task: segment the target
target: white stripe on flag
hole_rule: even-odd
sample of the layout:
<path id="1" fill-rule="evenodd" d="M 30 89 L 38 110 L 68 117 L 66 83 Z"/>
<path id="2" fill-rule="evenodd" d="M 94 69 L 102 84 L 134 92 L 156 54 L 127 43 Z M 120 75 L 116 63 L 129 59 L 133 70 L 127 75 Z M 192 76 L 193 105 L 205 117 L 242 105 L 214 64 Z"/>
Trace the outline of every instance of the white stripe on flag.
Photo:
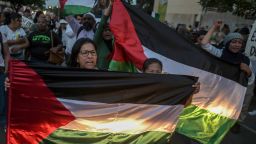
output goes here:
<path id="1" fill-rule="evenodd" d="M 82 6 L 91 7 L 92 8 L 94 6 L 95 2 L 95 0 L 66 0 L 68 1 L 64 4 L 67 5 L 75 5 Z"/>
<path id="2" fill-rule="evenodd" d="M 73 100 L 62 99 L 58 99 L 66 108 L 70 110 L 72 114 L 77 118 L 67 125 L 60 128 L 74 130 L 96 132 L 101 132 L 108 133 L 106 132 L 116 133 L 137 134 L 149 131 L 155 131 L 171 133 L 174 131 L 177 123 L 179 114 L 180 114 L 184 107 L 183 105 L 166 106 L 162 105 L 133 104 L 128 103 L 124 103 L 110 104 L 93 102 Z"/>

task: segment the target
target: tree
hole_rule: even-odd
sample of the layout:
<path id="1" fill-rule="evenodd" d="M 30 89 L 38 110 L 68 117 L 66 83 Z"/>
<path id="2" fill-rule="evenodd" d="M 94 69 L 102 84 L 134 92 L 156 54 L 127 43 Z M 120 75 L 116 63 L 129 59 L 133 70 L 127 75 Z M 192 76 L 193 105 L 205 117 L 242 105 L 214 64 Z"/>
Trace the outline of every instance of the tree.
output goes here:
<path id="1" fill-rule="evenodd" d="M 12 8 L 16 10 L 17 13 L 19 9 L 23 6 L 37 7 L 41 7 L 45 4 L 45 0 L 2 0 L 5 1 L 10 2 L 12 7 Z"/>
<path id="2" fill-rule="evenodd" d="M 209 10 L 207 9 L 213 8 L 217 9 L 218 12 L 227 12 L 227 11 L 231 12 L 236 15 L 251 19 L 252 19 L 256 18 L 256 1 L 254 0 L 200 0 L 200 2 L 199 2 L 202 6 L 204 10 Z"/>

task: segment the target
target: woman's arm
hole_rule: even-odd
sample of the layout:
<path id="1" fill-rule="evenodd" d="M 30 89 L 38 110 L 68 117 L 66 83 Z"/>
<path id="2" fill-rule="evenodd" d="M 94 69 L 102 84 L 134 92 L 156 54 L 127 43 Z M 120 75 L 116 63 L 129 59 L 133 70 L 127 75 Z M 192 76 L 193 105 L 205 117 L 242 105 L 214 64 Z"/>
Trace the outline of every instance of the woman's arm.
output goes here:
<path id="1" fill-rule="evenodd" d="M 217 48 L 210 44 L 210 39 L 212 35 L 215 31 L 220 29 L 220 27 L 222 24 L 222 22 L 220 21 L 216 21 L 213 26 L 212 26 L 204 37 L 202 41 L 201 42 L 201 46 L 202 48 L 210 53 L 215 56 L 220 57 L 221 57 L 222 53 L 222 50 L 221 49 L 217 49 Z"/>

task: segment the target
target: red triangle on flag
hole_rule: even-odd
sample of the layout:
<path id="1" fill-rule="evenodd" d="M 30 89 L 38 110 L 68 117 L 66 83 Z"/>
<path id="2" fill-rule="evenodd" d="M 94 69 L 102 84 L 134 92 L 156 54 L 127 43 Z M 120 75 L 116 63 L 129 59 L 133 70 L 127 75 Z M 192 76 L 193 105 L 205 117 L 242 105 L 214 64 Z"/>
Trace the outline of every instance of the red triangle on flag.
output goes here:
<path id="1" fill-rule="evenodd" d="M 23 62 L 16 60 L 12 60 L 10 63 L 10 74 L 9 78 L 11 83 L 11 87 L 9 89 L 9 108 L 8 115 L 7 138 L 7 144 L 37 144 L 47 137 L 57 129 L 60 127 L 65 125 L 74 120 L 75 118 L 68 109 L 64 107 L 61 102 L 58 101 L 54 94 L 47 86 L 44 81 L 33 69 L 29 67 Z M 15 65 L 15 67 L 12 66 Z"/>

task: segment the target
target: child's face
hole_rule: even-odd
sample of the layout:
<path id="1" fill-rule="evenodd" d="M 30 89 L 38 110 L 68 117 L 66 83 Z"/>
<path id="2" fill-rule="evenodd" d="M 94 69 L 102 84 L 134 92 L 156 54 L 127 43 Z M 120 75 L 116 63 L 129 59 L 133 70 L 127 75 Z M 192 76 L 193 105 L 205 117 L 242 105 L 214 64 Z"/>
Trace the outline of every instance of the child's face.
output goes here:
<path id="1" fill-rule="evenodd" d="M 152 63 L 152 65 L 151 63 L 145 71 L 145 73 L 149 73 L 160 74 L 162 73 L 162 69 L 160 65 L 157 63 Z"/>

